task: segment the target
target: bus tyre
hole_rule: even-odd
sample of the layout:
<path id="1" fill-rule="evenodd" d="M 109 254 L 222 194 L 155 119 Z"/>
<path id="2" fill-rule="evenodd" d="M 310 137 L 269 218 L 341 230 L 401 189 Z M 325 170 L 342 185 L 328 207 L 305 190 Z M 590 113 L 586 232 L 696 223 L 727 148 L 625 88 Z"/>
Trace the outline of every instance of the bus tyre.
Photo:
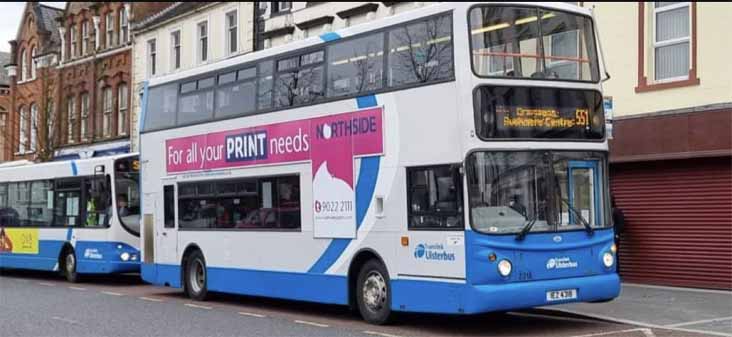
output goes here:
<path id="1" fill-rule="evenodd" d="M 363 319 L 369 323 L 380 325 L 388 323 L 392 316 L 391 305 L 391 292 L 389 276 L 383 264 L 376 260 L 371 260 L 364 264 L 359 273 L 356 290 L 357 290 L 357 302 L 359 311 Z"/>
<path id="2" fill-rule="evenodd" d="M 75 283 L 79 281 L 79 277 L 77 271 L 77 262 L 74 249 L 67 249 L 62 257 L 62 262 L 61 266 L 62 266 L 61 272 L 68 282 Z"/>
<path id="3" fill-rule="evenodd" d="M 184 277 L 185 292 L 190 298 L 199 301 L 205 301 L 207 294 L 207 271 L 205 261 L 203 255 L 200 251 L 194 251 L 189 257 L 186 262 Z"/>

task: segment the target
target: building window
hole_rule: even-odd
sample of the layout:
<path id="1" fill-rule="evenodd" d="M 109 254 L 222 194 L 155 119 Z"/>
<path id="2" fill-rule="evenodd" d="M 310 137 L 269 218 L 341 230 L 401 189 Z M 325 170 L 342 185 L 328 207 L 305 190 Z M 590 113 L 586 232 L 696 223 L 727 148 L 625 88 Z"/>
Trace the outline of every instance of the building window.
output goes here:
<path id="1" fill-rule="evenodd" d="M 71 58 L 72 58 L 76 57 L 77 51 L 77 46 L 78 42 L 77 39 L 76 28 L 75 26 L 71 26 L 69 32 L 70 30 L 70 39 L 71 43 L 70 50 L 70 54 Z"/>
<path id="2" fill-rule="evenodd" d="M 26 76 L 27 70 L 27 65 L 26 54 L 25 50 L 22 50 L 20 54 L 19 64 L 20 72 L 18 76 L 18 81 L 23 81 Z"/>
<path id="3" fill-rule="evenodd" d="M 206 62 L 208 58 L 208 22 L 204 21 L 197 25 L 198 37 L 198 62 Z"/>
<path id="4" fill-rule="evenodd" d="M 26 152 L 28 141 L 28 129 L 29 119 L 27 111 L 25 107 L 22 107 L 18 110 L 20 111 L 19 130 L 19 134 L 18 153 L 22 154 Z"/>
<path id="5" fill-rule="evenodd" d="M 411 168 L 407 169 L 408 203 L 409 229 L 462 229 L 462 205 L 460 187 L 460 175 L 456 166 L 446 165 L 429 167 Z"/>
<path id="6" fill-rule="evenodd" d="M 32 80 L 36 78 L 36 62 L 35 58 L 37 49 L 35 46 L 31 49 L 30 61 L 29 59 L 30 65 L 30 79 Z"/>
<path id="7" fill-rule="evenodd" d="M 87 134 L 88 132 L 89 114 L 89 97 L 88 93 L 83 93 L 80 97 L 81 114 L 81 118 L 80 133 L 81 141 L 85 141 L 89 139 Z"/>
<path id="8" fill-rule="evenodd" d="M 82 51 L 81 52 L 82 55 L 86 55 L 88 51 L 89 39 L 89 32 L 88 28 L 89 22 L 85 20 L 82 24 L 82 43 L 81 47 Z"/>
<path id="9" fill-rule="evenodd" d="M 272 14 L 280 13 L 281 12 L 290 11 L 292 7 L 292 2 L 272 2 Z"/>
<path id="10" fill-rule="evenodd" d="M 121 8 L 118 13 L 119 20 L 119 24 L 118 35 L 119 33 L 118 41 L 120 41 L 120 44 L 124 44 L 128 42 L 129 36 L 129 28 L 128 21 L 125 8 Z"/>
<path id="11" fill-rule="evenodd" d="M 111 128 L 112 104 L 113 102 L 112 91 L 110 87 L 105 87 L 102 91 L 102 95 L 103 103 L 102 101 L 103 119 L 102 117 L 103 123 L 103 137 L 111 137 Z"/>
<path id="12" fill-rule="evenodd" d="M 233 54 L 237 52 L 238 48 L 238 32 L 237 17 L 238 11 L 233 11 L 226 14 L 226 20 L 227 42 L 227 54 Z"/>
<path id="13" fill-rule="evenodd" d="M 175 185 L 165 185 L 164 188 L 164 228 L 175 228 L 175 212 L 174 208 L 175 202 Z"/>
<path id="14" fill-rule="evenodd" d="M 690 66 L 690 4 L 687 2 L 657 2 L 653 5 L 655 30 L 654 28 L 655 81 L 679 80 L 687 79 Z"/>
<path id="15" fill-rule="evenodd" d="M 201 229 L 206 228 L 229 229 L 273 229 L 278 230 L 285 229 L 296 230 L 301 228 L 300 187 L 299 176 L 295 175 L 276 177 L 250 178 L 213 182 L 183 183 L 179 185 L 178 196 L 178 224 L 180 228 Z"/>
<path id="16" fill-rule="evenodd" d="M 181 56 L 180 33 L 180 29 L 171 33 L 171 38 L 170 36 L 171 42 L 171 70 L 175 70 L 180 69 L 181 63 Z"/>
<path id="17" fill-rule="evenodd" d="M 153 39 L 147 42 L 148 56 L 148 76 L 152 76 L 156 75 L 156 41 L 157 40 Z"/>
<path id="18" fill-rule="evenodd" d="M 38 112 L 37 105 L 33 104 L 30 109 L 31 113 L 30 120 L 30 144 L 29 148 L 30 152 L 35 152 L 37 147 L 38 130 L 37 125 L 38 127 Z"/>
<path id="19" fill-rule="evenodd" d="M 121 83 L 118 88 L 118 135 L 126 135 L 128 132 L 128 124 L 127 120 L 128 110 L 128 89 L 126 83 Z"/>
<path id="20" fill-rule="evenodd" d="M 106 14 L 106 29 L 107 33 L 106 38 L 107 48 L 111 48 L 114 44 L 114 22 L 113 15 L 111 12 Z"/>
<path id="21" fill-rule="evenodd" d="M 76 107 L 75 100 L 74 96 L 69 96 L 67 99 L 67 105 L 68 127 L 68 134 L 67 139 L 68 143 L 74 143 L 75 139 L 75 130 L 77 123 Z"/>

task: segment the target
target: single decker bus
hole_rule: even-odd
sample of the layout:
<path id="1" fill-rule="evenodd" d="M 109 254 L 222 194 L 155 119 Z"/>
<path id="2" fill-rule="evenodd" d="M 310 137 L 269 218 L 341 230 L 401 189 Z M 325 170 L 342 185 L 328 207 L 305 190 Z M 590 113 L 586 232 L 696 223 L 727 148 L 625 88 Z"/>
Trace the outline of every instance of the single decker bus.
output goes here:
<path id="1" fill-rule="evenodd" d="M 83 274 L 102 274 L 139 272 L 140 266 L 139 242 L 140 214 L 139 161 L 136 153 L 103 157 L 36 164 L 30 163 L 0 168 L 0 268 L 58 271 L 70 282 L 76 282 Z"/>

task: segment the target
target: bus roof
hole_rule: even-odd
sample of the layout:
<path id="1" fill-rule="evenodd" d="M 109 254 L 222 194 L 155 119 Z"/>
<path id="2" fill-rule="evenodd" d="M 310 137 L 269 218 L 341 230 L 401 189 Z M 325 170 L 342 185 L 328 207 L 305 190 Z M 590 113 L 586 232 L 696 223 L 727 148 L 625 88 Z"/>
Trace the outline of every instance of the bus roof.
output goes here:
<path id="1" fill-rule="evenodd" d="M 54 169 L 60 167 L 68 167 L 70 162 L 73 162 L 77 165 L 91 165 L 114 161 L 118 159 L 133 157 L 138 155 L 138 153 L 128 153 L 126 154 L 120 154 L 107 156 L 73 160 L 55 161 L 39 163 L 35 163 L 31 161 L 25 160 L 16 161 L 0 164 L 0 172 L 7 172 L 21 168 L 26 169 L 30 167 L 34 169 L 40 168 L 47 169 Z M 0 182 L 3 182 L 5 177 L 0 177 Z"/>
<path id="2" fill-rule="evenodd" d="M 305 39 L 266 49 L 235 56 L 231 58 L 170 74 L 160 76 L 149 80 L 147 85 L 151 87 L 200 75 L 271 57 L 288 53 L 288 52 L 326 43 L 320 36 L 314 36 Z M 419 18 L 441 13 L 459 8 L 467 9 L 476 4 L 493 4 L 490 2 L 446 2 L 432 5 L 373 21 L 334 31 L 341 39 L 362 33 L 377 30 L 389 26 L 411 21 Z M 531 2 L 493 2 L 494 4 L 528 6 L 549 8 L 591 16 L 591 12 L 589 9 L 561 2 L 545 2 L 541 3 Z"/>

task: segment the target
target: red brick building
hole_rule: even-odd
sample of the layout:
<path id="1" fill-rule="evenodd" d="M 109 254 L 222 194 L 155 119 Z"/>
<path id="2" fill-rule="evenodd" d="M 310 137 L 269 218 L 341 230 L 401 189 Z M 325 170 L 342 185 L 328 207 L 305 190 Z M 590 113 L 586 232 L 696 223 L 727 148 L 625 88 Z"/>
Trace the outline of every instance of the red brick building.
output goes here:
<path id="1" fill-rule="evenodd" d="M 0 52 L 0 163 L 11 158 L 11 154 L 9 146 L 6 147 L 6 137 L 4 136 L 11 132 L 7 121 L 10 108 L 10 79 L 4 66 L 11 62 L 9 53 Z"/>
<path id="2" fill-rule="evenodd" d="M 24 11 L 16 40 L 11 41 L 11 57 L 15 62 L 8 67 L 11 85 L 10 137 L 8 141 L 13 159 L 26 159 L 39 161 L 77 158 L 129 152 L 131 47 L 130 24 L 132 20 L 144 18 L 170 5 L 166 3 L 88 2 L 68 2 L 65 9 L 59 9 L 28 1 Z"/>

